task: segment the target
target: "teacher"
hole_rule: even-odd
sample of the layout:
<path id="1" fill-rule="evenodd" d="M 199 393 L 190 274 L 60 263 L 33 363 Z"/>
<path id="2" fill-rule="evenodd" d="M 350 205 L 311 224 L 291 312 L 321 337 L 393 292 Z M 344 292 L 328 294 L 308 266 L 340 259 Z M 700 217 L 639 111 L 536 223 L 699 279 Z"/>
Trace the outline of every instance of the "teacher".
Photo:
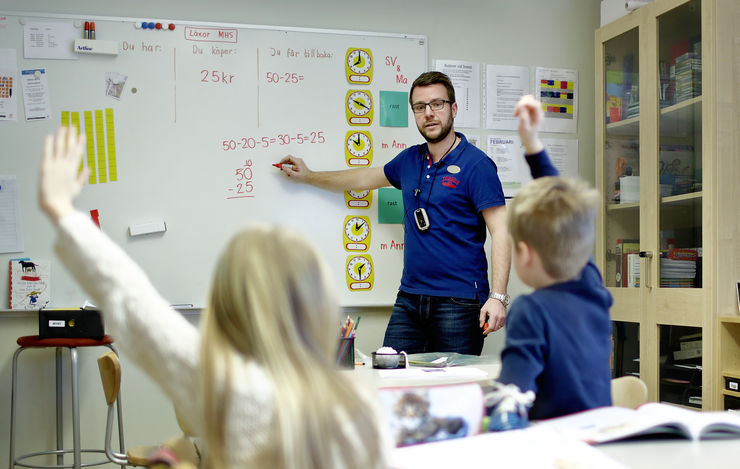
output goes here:
<path id="1" fill-rule="evenodd" d="M 510 268 L 510 249 L 505 219 L 505 199 L 495 164 L 487 155 L 466 140 L 465 136 L 453 130 L 453 121 L 457 113 L 454 88 L 448 76 L 440 72 L 432 71 L 421 74 L 412 84 L 409 100 L 418 130 L 427 142 L 405 149 L 383 167 L 350 169 L 335 171 L 311 171 L 302 159 L 289 155 L 283 158 L 281 169 L 289 179 L 331 191 L 366 190 L 392 186 L 402 191 L 404 206 L 404 266 L 401 283 L 384 338 L 384 345 L 409 353 L 446 352 L 480 355 L 486 335 L 504 326 L 509 298 L 506 293 Z M 486 227 L 491 236 L 492 268 L 490 288 L 488 278 L 488 263 L 485 251 Z"/>

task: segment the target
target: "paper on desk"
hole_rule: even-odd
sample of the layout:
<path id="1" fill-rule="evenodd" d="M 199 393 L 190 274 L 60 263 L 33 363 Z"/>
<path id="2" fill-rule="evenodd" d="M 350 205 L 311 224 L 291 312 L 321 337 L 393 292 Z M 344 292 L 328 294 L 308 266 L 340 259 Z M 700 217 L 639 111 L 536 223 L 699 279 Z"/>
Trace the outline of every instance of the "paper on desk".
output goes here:
<path id="1" fill-rule="evenodd" d="M 488 376 L 487 372 L 477 368 L 460 366 L 461 367 L 435 368 L 422 368 L 416 367 L 403 369 L 379 370 L 378 373 L 381 378 L 392 378 L 401 379 L 405 378 L 414 379 L 423 379 L 427 378 L 431 380 L 450 378 L 484 378 Z"/>
<path id="2" fill-rule="evenodd" d="M 626 466 L 612 459 L 598 449 L 575 439 L 562 436 L 549 429 L 531 427 L 525 430 L 491 433 L 469 437 L 393 449 L 391 460 L 391 466 L 398 469 L 447 469 L 451 467 L 473 468 L 478 467 L 508 467 L 520 469 L 628 469 Z"/>

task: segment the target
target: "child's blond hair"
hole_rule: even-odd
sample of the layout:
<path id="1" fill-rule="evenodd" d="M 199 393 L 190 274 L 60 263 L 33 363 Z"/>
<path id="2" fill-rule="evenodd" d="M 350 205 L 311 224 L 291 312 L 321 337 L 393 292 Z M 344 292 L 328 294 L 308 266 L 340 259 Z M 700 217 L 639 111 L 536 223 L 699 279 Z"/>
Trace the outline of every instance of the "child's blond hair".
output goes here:
<path id="1" fill-rule="evenodd" d="M 574 278 L 584 267 L 592 253 L 595 237 L 595 223 L 596 211 L 599 200 L 598 192 L 581 180 L 550 176 L 536 179 L 527 184 L 514 199 L 507 211 L 509 232 L 515 247 L 520 240 L 529 245 L 540 255 L 546 273 L 558 281 L 565 281 Z"/>
<path id="2" fill-rule="evenodd" d="M 261 383 L 236 383 L 232 374 L 233 363 L 252 360 L 260 365 L 273 382 L 275 407 L 271 411 L 275 416 L 271 442 L 251 442 L 254 447 L 264 443 L 254 467 L 270 465 L 270 469 L 338 469 L 350 466 L 377 469 L 385 465 L 379 413 L 371 396 L 348 375 L 340 372 L 336 365 L 339 311 L 328 268 L 314 246 L 297 234 L 287 229 L 265 226 L 256 226 L 236 234 L 224 251 L 216 266 L 208 308 L 204 314 L 201 350 L 201 386 L 204 410 L 205 437 L 208 451 L 205 467 L 209 469 L 228 468 L 229 455 L 225 446 L 228 430 L 228 412 L 234 398 L 233 387 L 265 386 Z"/>

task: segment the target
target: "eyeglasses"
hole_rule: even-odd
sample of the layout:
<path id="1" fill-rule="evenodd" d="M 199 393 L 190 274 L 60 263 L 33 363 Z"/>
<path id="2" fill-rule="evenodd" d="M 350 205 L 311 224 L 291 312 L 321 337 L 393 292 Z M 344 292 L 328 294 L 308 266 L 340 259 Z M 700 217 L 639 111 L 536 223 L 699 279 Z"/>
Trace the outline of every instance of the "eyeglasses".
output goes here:
<path id="1" fill-rule="evenodd" d="M 441 99 L 437 99 L 430 102 L 426 103 L 421 102 L 412 104 L 411 107 L 415 114 L 420 114 L 425 112 L 427 106 L 429 106 L 432 111 L 439 111 L 443 109 L 446 103 L 453 103 L 453 101 L 445 100 Z"/>

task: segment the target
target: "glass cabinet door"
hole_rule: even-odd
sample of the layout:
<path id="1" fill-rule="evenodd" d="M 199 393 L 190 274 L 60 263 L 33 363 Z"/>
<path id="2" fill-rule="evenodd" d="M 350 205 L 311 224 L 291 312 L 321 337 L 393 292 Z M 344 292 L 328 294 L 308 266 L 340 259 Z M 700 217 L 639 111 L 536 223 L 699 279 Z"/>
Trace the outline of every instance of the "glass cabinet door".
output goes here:
<path id="1" fill-rule="evenodd" d="M 656 316 L 660 324 L 659 397 L 662 401 L 693 407 L 702 407 L 702 339 L 701 314 L 697 314 L 698 307 L 684 296 L 684 301 L 676 301 L 675 289 L 702 288 L 702 55 L 701 0 L 691 0 L 658 16 L 656 25 L 658 42 L 658 157 L 656 161 L 659 187 L 657 204 L 658 224 L 658 261 L 651 264 L 658 268 L 658 275 L 653 277 L 655 294 L 663 298 L 673 298 Z M 699 327 L 688 327 L 689 323 Z"/>
<path id="2" fill-rule="evenodd" d="M 604 169 L 605 227 L 606 268 L 603 273 L 606 287 L 639 287 L 639 260 L 636 255 L 639 251 L 640 215 L 640 188 L 639 184 L 640 170 L 639 125 L 640 115 L 639 84 L 639 28 L 634 28 L 605 42 L 604 49 L 604 134 L 603 165 Z"/>
<path id="3" fill-rule="evenodd" d="M 658 288 L 701 288 L 702 218 L 702 69 L 701 46 L 701 0 L 692 0 L 658 17 L 659 103 L 659 155 L 658 159 L 659 191 L 659 237 L 660 261 L 658 265 L 659 273 Z"/>

